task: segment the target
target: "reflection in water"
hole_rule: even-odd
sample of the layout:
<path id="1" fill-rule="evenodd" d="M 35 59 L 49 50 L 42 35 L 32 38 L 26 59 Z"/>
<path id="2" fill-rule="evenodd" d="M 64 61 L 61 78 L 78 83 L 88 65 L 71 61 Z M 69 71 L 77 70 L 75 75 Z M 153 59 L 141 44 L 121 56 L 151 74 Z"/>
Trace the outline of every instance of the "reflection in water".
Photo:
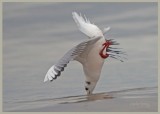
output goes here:
<path id="1" fill-rule="evenodd" d="M 146 87 L 142 88 L 138 88 L 128 89 L 117 91 L 105 92 L 101 93 L 97 93 L 89 96 L 85 95 L 71 96 L 58 98 L 54 98 L 40 99 L 28 101 L 24 101 L 14 102 L 13 104 L 14 106 L 15 107 L 6 111 L 21 112 L 27 112 L 25 111 L 34 112 L 48 112 L 75 111 L 122 111 L 122 110 L 127 111 L 147 111 L 145 110 L 151 111 L 155 111 L 157 110 L 156 105 L 157 107 L 157 87 Z M 138 107 L 141 106 L 140 108 Z"/>
<path id="2" fill-rule="evenodd" d="M 143 98 L 148 97 L 152 97 L 157 95 L 157 87 L 146 87 L 142 88 L 138 88 L 128 89 L 117 91 L 106 92 L 102 93 L 98 93 L 87 96 L 89 95 L 85 95 L 71 96 L 66 97 L 58 98 L 42 99 L 30 101 L 20 101 L 15 103 L 25 103 L 42 102 L 46 102 L 51 103 L 51 102 L 55 104 L 64 104 L 73 103 L 88 102 L 92 101 L 101 100 L 117 98 L 137 98 L 141 97 Z"/>

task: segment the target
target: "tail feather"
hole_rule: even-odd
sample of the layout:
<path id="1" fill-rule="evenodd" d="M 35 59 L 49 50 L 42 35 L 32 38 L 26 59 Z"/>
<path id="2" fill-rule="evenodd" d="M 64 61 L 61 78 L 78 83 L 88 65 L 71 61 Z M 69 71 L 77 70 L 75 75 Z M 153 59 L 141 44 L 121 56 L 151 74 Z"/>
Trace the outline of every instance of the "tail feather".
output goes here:
<path id="1" fill-rule="evenodd" d="M 79 30 L 90 38 L 96 37 L 103 36 L 103 34 L 101 30 L 94 24 L 89 21 L 89 18 L 88 20 L 84 14 L 84 17 L 82 17 L 81 13 L 80 15 L 75 12 L 72 12 L 72 14 L 73 18 L 79 29 Z"/>
<path id="2" fill-rule="evenodd" d="M 103 29 L 103 34 L 105 34 L 112 28 L 108 27 Z"/>
<path id="3" fill-rule="evenodd" d="M 73 17 L 74 20 L 78 26 L 82 26 L 80 25 L 86 22 L 85 21 L 81 15 L 80 16 L 75 12 L 72 13 Z"/>

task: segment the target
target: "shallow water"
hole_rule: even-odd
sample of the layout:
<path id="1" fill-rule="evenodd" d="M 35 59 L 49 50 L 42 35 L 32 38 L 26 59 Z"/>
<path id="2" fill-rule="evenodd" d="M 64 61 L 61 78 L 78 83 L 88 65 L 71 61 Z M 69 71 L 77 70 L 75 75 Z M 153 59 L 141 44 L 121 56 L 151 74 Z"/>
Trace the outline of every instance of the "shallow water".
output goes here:
<path id="1" fill-rule="evenodd" d="M 71 17 L 71 13 L 74 11 L 80 12 L 85 15 L 94 23 L 103 29 L 105 27 L 110 26 L 111 30 L 104 36 L 108 39 L 114 39 L 121 44 L 117 46 L 122 48 L 127 54 L 128 61 L 122 62 L 110 58 L 106 59 L 105 63 L 103 67 L 100 79 L 93 93 L 100 93 L 100 99 L 103 100 L 103 96 L 109 98 L 113 96 L 105 96 L 112 91 L 118 91 L 118 94 L 114 93 L 114 95 L 120 97 L 121 95 L 119 91 L 124 90 L 126 91 L 131 88 L 144 88 L 157 87 L 158 65 L 158 56 L 157 52 L 158 42 L 158 25 L 157 21 L 158 17 L 157 12 L 158 3 L 3 3 L 3 111 L 20 110 L 24 110 L 34 106 L 39 107 L 45 106 L 50 103 L 71 103 L 87 101 L 88 102 L 84 88 L 84 79 L 85 79 L 81 65 L 76 62 L 70 62 L 68 66 L 59 78 L 55 81 L 51 83 L 43 83 L 44 76 L 49 68 L 50 67 L 71 48 L 81 42 L 87 39 L 86 36 L 79 32 L 76 25 Z M 122 97 L 126 97 L 130 98 L 133 96 L 144 97 L 150 95 L 147 91 L 139 91 L 123 92 Z M 158 92 L 154 90 L 153 96 Z M 138 95 L 144 92 L 144 96 Z M 68 96 L 68 98 L 63 98 Z M 85 96 L 78 96 L 83 95 Z M 69 97 L 74 96 L 76 97 Z"/>
<path id="2" fill-rule="evenodd" d="M 133 100 L 132 103 L 136 101 L 136 100 L 141 98 L 142 99 L 147 99 L 145 100 L 151 99 L 156 99 L 157 95 L 157 87 L 146 87 L 144 88 L 139 88 L 129 89 L 117 91 L 106 92 L 93 94 L 88 96 L 86 95 L 71 96 L 58 98 L 39 99 L 33 99 L 30 101 L 18 101 L 12 102 L 12 105 L 14 105 L 14 108 L 12 108 L 9 110 L 7 111 L 24 111 L 22 112 L 30 111 L 34 111 L 39 112 L 40 110 L 43 111 L 48 111 L 44 109 L 47 107 L 50 107 L 50 110 L 56 110 L 55 106 L 59 105 L 59 104 L 72 105 L 75 103 L 80 103 L 81 106 L 85 105 L 88 102 L 95 104 L 96 104 L 96 101 L 106 101 L 110 99 L 127 99 L 128 101 Z M 152 100 L 151 101 L 147 103 L 142 101 L 135 104 L 136 105 L 146 105 L 157 104 L 158 100 L 155 102 Z M 63 111 L 63 108 L 61 108 L 61 105 L 57 108 L 60 109 Z M 155 110 L 155 106 L 154 108 L 151 108 L 151 111 L 153 111 Z M 85 111 L 84 109 L 80 109 L 78 110 Z M 72 109 L 73 108 L 70 108 L 70 112 Z M 122 106 L 124 103 L 122 101 Z M 101 106 L 96 106 L 99 107 L 103 107 Z M 126 103 L 124 104 L 126 105 L 128 104 Z M 104 107 L 103 111 L 105 109 Z M 138 109 L 137 111 L 139 111 Z"/>

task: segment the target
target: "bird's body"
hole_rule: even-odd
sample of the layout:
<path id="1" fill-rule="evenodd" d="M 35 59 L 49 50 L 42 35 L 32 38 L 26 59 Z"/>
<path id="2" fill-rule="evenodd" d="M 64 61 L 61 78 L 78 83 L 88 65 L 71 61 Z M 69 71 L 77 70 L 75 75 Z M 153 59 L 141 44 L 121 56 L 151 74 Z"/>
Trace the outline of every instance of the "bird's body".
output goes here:
<path id="1" fill-rule="evenodd" d="M 105 43 L 105 39 L 103 38 L 100 39 L 94 44 L 92 46 L 89 50 L 85 52 L 75 60 L 79 61 L 82 64 L 84 73 L 86 78 L 86 84 L 85 88 L 88 94 L 91 93 L 92 93 L 92 92 L 95 87 L 100 76 L 102 67 L 104 62 L 104 60 L 99 54 L 99 53 L 102 48 L 102 44 Z"/>
<path id="2" fill-rule="evenodd" d="M 106 40 L 104 37 L 104 34 L 110 29 L 109 27 L 104 29 L 104 31 L 102 31 L 95 25 L 90 23 L 90 22 L 85 16 L 85 20 L 81 15 L 79 15 L 75 12 L 72 13 L 73 17 L 73 18 L 77 25 L 80 31 L 86 35 L 90 39 L 81 43 L 74 47 L 70 50 L 56 63 L 49 69 L 45 77 L 44 82 L 48 80 L 53 81 L 51 80 L 55 79 L 62 74 L 61 73 L 70 61 L 75 60 L 81 63 L 82 64 L 84 73 L 86 78 L 85 83 L 86 83 L 85 88 L 85 89 L 87 92 L 87 94 L 92 94 L 93 91 L 99 79 L 101 72 L 102 67 L 104 63 L 104 59 L 110 56 L 114 58 L 116 58 L 116 56 L 112 54 L 108 54 L 108 52 L 112 52 L 120 53 L 120 51 L 115 51 L 111 50 L 109 51 L 109 46 L 112 45 L 116 44 L 116 43 L 110 40 Z"/>

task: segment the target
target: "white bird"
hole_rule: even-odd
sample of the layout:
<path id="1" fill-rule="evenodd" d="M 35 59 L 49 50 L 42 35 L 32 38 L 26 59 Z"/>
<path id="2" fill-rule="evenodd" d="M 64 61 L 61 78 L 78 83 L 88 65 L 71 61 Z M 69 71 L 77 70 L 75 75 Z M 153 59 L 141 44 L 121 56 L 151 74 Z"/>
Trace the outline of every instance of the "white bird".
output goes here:
<path id="1" fill-rule="evenodd" d="M 47 80 L 52 81 L 62 74 L 61 73 L 70 61 L 74 60 L 79 62 L 82 64 L 84 73 L 86 78 L 85 83 L 86 81 L 85 89 L 88 95 L 92 93 L 99 79 L 101 72 L 102 67 L 104 63 L 104 61 L 107 57 L 111 57 L 117 59 L 118 59 L 116 55 L 114 54 L 123 54 L 123 52 L 114 50 L 112 49 L 118 49 L 116 48 L 111 48 L 110 45 L 115 45 L 119 44 L 112 40 L 107 40 L 104 38 L 104 34 L 110 29 L 110 27 L 106 28 L 102 31 L 94 24 L 91 24 L 91 23 L 84 15 L 85 19 L 80 15 L 79 15 L 75 12 L 72 13 L 73 18 L 77 25 L 80 31 L 90 38 L 87 40 L 79 44 L 71 49 L 56 63 L 49 69 L 44 79 L 44 82 L 49 81 Z"/>

